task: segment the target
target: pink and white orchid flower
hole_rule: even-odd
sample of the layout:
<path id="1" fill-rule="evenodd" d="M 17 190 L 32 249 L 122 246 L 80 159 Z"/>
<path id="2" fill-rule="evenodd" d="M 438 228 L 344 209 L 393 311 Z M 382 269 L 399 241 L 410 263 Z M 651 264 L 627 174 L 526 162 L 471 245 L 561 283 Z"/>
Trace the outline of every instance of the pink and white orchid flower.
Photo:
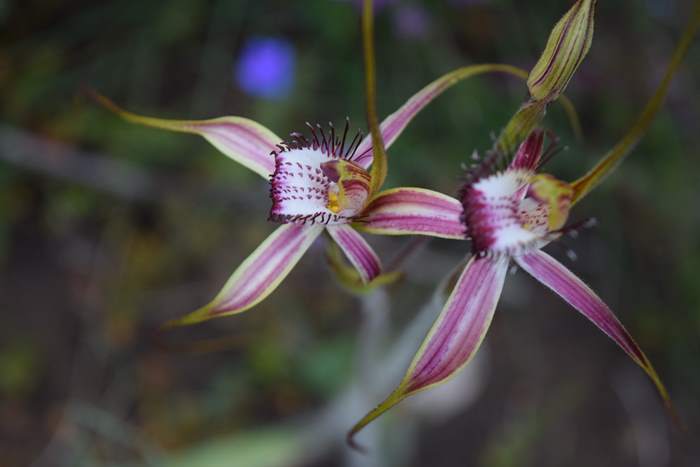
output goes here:
<path id="1" fill-rule="evenodd" d="M 441 193 L 419 188 L 398 188 L 375 194 L 370 167 L 373 161 L 373 149 L 370 134 L 363 139 L 360 132 L 350 139 L 347 120 L 343 132 L 337 132 L 331 123 L 327 129 L 307 124 L 310 134 L 292 133 L 286 142 L 258 123 L 241 117 L 227 117 L 198 121 L 165 120 L 137 115 L 120 108 L 104 97 L 96 96 L 102 104 L 131 122 L 173 131 L 199 134 L 226 155 L 269 181 L 272 204 L 268 219 L 281 224 L 234 272 L 218 295 L 209 304 L 170 324 L 182 325 L 246 311 L 261 301 L 277 288 L 320 234 L 325 231 L 340 247 L 351 264 L 355 267 L 362 282 L 369 283 L 381 274 L 382 266 L 379 257 L 354 227 L 377 233 L 391 235 L 426 235 L 451 239 L 462 239 L 463 229 L 460 222 L 461 206 L 457 200 Z M 435 97 L 460 79 L 489 71 L 512 72 L 513 67 L 488 65 L 467 70 L 456 79 L 452 76 L 428 85 L 382 123 L 381 130 L 386 147 L 390 146 L 419 111 Z"/>
<path id="2" fill-rule="evenodd" d="M 472 254 L 439 316 L 423 342 L 398 387 L 381 403 L 361 419 L 348 433 L 348 443 L 355 447 L 354 436 L 367 425 L 405 398 L 444 382 L 469 363 L 480 346 L 492 320 L 511 262 L 515 263 L 581 313 L 616 343 L 652 380 L 672 418 L 678 422 L 667 391 L 648 358 L 609 308 L 592 289 L 563 265 L 541 249 L 570 229 L 565 226 L 571 207 L 580 201 L 614 171 L 647 132 L 668 93 L 672 81 L 700 28 L 700 0 L 695 0 L 691 15 L 659 85 L 636 121 L 617 144 L 587 173 L 572 183 L 563 182 L 550 175 L 536 173 L 542 164 L 543 132 L 536 129 L 546 105 L 562 93 L 590 46 L 596 0 L 578 0 L 554 28 L 543 56 L 531 73 L 528 83 L 532 97 L 510 121 L 488 157 L 469 171 L 467 180 L 460 193 L 465 238 L 471 240 Z M 519 148 L 505 170 L 499 170 L 499 162 L 507 160 L 511 146 Z M 519 146 L 510 144 L 525 139 Z"/>
<path id="3" fill-rule="evenodd" d="M 476 353 L 491 323 L 510 265 L 514 262 L 582 314 L 619 345 L 652 379 L 664 399 L 668 402 L 668 394 L 649 360 L 607 305 L 584 282 L 551 256 L 541 249 L 569 230 L 565 226 L 574 198 L 574 187 L 547 174 L 536 173 L 542 161 L 544 133 L 537 129 L 520 146 L 514 158 L 504 171 L 498 171 L 499 153 L 493 152 L 467 174 L 467 180 L 460 193 L 463 210 L 462 219 L 467 238 L 471 241 L 472 255 L 460 276 L 443 309 L 414 358 L 400 384 L 389 397 L 360 421 L 349 434 L 350 442 L 357 432 L 388 409 L 407 397 L 445 381 L 466 365 Z"/>

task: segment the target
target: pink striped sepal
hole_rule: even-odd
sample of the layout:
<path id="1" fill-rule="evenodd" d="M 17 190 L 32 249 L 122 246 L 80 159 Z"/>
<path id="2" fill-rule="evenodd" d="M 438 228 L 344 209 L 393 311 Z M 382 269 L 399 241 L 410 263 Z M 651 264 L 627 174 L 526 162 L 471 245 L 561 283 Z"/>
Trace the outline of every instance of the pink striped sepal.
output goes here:
<path id="1" fill-rule="evenodd" d="M 309 225 L 285 224 L 276 229 L 233 273 L 223 288 L 209 304 L 181 318 L 170 322 L 169 325 L 188 325 L 214 318 L 244 312 L 257 304 L 272 293 L 293 268 L 314 241 L 323 232 L 323 226 Z"/>

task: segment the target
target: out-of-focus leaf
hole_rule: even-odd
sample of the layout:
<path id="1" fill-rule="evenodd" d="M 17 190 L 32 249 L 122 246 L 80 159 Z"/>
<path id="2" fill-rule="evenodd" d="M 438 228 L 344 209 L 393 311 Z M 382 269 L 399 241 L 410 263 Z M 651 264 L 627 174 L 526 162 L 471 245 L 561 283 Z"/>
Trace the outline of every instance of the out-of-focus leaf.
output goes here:
<path id="1" fill-rule="evenodd" d="M 25 342 L 15 341 L 6 344 L 4 349 L 0 352 L 0 393 L 6 396 L 15 397 L 21 397 L 27 395 L 27 392 L 33 389 L 39 375 L 39 357 L 38 350 L 31 341 Z"/>
<path id="2" fill-rule="evenodd" d="M 245 433 L 210 441 L 188 449 L 182 450 L 163 461 L 161 465 L 169 467 L 282 467 L 294 465 L 305 456 L 305 451 L 301 431 L 293 428 L 283 428 L 275 427 Z"/>

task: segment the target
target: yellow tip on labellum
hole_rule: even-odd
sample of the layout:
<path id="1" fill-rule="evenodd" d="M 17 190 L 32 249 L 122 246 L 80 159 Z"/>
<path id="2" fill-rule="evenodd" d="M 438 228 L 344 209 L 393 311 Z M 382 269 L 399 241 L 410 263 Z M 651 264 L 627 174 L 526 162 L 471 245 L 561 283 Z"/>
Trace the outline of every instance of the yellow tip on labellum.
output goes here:
<path id="1" fill-rule="evenodd" d="M 341 207 L 339 199 L 339 194 L 337 191 L 329 190 L 328 195 L 328 199 L 327 208 L 336 215 L 341 211 Z"/>
<path id="2" fill-rule="evenodd" d="M 551 33 L 543 53 L 531 71 L 527 83 L 533 100 L 550 102 L 556 99 L 563 91 L 590 49 L 593 37 L 596 0 L 578 0 L 554 27 Z"/>

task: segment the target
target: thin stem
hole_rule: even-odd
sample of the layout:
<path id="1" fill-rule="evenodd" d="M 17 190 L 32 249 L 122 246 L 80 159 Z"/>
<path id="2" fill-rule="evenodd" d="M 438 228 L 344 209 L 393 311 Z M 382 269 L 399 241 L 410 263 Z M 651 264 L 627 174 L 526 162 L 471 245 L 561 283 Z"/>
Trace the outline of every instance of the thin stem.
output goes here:
<path id="1" fill-rule="evenodd" d="M 692 15 L 676 48 L 666 71 L 663 79 L 637 120 L 622 139 L 609 151 L 595 167 L 582 177 L 572 183 L 574 190 L 573 204 L 578 202 L 606 178 L 632 150 L 646 133 L 664 101 L 672 81 L 686 55 L 695 35 L 700 27 L 700 0 L 695 0 Z"/>
<path id="2" fill-rule="evenodd" d="M 368 123 L 372 138 L 373 148 L 373 163 L 371 169 L 371 192 L 376 193 L 384 182 L 387 172 L 387 158 L 383 138 L 379 126 L 376 107 L 376 83 L 375 66 L 373 10 L 373 0 L 365 0 L 363 9 L 362 20 L 363 48 L 364 53 L 365 75 L 366 108 Z"/>

